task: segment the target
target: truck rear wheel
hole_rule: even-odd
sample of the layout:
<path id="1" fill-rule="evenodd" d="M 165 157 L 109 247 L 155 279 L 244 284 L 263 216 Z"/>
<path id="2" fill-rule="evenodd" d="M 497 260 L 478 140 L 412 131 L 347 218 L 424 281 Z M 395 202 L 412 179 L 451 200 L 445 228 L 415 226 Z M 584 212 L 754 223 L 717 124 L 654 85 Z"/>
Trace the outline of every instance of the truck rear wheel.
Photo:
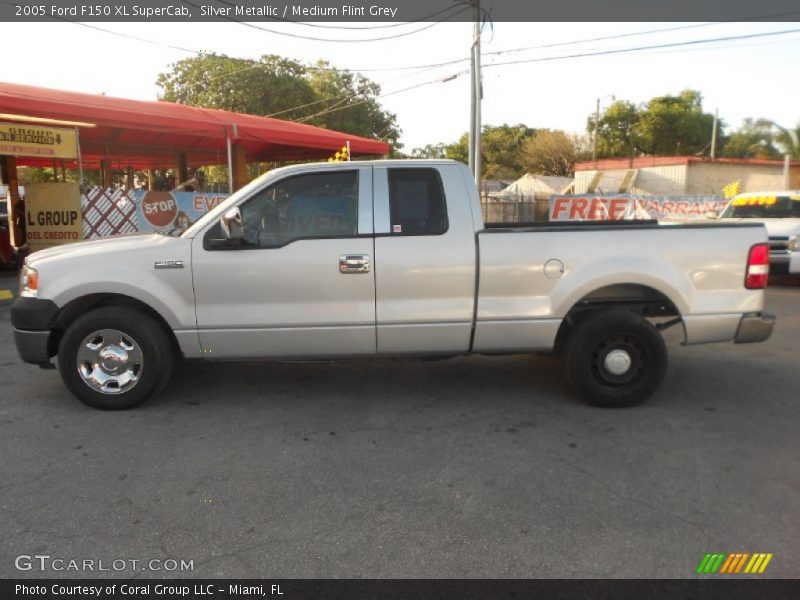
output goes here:
<path id="1" fill-rule="evenodd" d="M 665 375 L 667 363 L 667 350 L 662 336 L 650 322 L 635 313 L 622 310 L 600 311 L 577 324 L 571 333 L 566 349 L 565 364 L 568 381 L 578 395 L 592 405 L 603 407 L 625 407 L 637 404 L 649 397 L 660 385 Z"/>
<path id="2" fill-rule="evenodd" d="M 95 309 L 77 318 L 66 330 L 59 345 L 58 366 L 62 380 L 73 395 L 86 404 L 95 408 L 110 410 L 131 408 L 158 394 L 169 380 L 174 360 L 173 350 L 166 333 L 158 322 L 143 312 L 123 306 L 108 306 Z"/>

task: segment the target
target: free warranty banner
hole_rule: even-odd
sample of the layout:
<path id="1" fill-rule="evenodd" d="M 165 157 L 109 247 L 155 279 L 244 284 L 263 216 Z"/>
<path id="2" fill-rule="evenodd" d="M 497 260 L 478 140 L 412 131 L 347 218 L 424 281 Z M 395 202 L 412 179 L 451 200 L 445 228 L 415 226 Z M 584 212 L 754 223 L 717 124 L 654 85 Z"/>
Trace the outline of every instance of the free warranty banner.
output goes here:
<path id="1" fill-rule="evenodd" d="M 78 155 L 77 135 L 74 129 L 46 127 L 42 126 L 0 122 L 0 155 L 25 156 L 31 156 L 43 158 L 52 158 L 75 159 Z"/>

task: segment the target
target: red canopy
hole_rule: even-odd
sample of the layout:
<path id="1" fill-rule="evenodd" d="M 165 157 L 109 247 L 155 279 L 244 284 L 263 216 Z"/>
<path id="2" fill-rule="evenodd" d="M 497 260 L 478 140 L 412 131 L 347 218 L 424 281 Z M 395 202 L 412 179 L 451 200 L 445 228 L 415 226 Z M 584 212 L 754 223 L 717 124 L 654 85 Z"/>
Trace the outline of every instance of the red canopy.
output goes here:
<path id="1" fill-rule="evenodd" d="M 390 151 L 387 143 L 290 121 L 159 101 L 139 101 L 0 82 L 0 113 L 91 123 L 97 126 L 80 128 L 80 144 L 84 166 L 97 169 L 100 160 L 109 157 L 113 169 L 136 168 L 167 168 L 175 166 L 175 154 L 185 153 L 190 166 L 227 163 L 227 139 L 244 147 L 249 162 L 327 158 L 349 142 L 352 156 L 383 155 Z M 17 164 L 51 166 L 53 161 L 20 156 Z"/>

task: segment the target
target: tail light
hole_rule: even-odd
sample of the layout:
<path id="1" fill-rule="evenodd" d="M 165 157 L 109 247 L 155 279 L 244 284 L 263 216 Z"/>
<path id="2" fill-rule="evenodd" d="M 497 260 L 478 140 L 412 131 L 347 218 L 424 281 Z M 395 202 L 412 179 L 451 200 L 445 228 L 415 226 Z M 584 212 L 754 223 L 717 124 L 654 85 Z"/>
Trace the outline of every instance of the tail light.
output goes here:
<path id="1" fill-rule="evenodd" d="M 761 243 L 752 246 L 749 252 L 745 280 L 745 287 L 748 289 L 764 289 L 767 285 L 769 270 L 769 245 L 766 243 Z"/>

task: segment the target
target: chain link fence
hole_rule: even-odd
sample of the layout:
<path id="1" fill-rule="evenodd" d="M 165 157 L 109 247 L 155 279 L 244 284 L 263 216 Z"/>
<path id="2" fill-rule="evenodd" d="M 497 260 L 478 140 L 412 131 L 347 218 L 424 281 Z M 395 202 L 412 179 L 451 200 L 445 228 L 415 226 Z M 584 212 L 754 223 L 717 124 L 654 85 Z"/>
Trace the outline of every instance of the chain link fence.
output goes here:
<path id="1" fill-rule="evenodd" d="M 510 198 L 497 199 L 482 195 L 481 202 L 483 219 L 485 223 L 519 223 L 544 222 L 548 220 L 549 210 L 549 199 L 536 199 L 530 196 L 521 196 L 517 198 Z"/>

